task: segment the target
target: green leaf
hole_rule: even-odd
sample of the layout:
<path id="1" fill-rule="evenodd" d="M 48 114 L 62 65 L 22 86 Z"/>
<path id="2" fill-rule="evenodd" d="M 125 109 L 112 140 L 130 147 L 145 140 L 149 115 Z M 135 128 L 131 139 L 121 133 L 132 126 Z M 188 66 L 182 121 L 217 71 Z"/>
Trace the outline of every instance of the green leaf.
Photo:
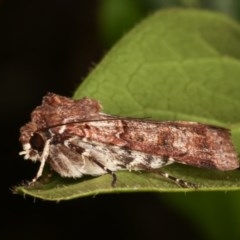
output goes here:
<path id="1" fill-rule="evenodd" d="M 174 9 L 155 13 L 137 26 L 119 42 L 115 46 L 85 80 L 76 91 L 74 97 L 79 98 L 86 96 L 95 98 L 101 101 L 105 112 L 127 116 L 139 116 L 150 117 L 162 120 L 179 120 L 196 121 L 214 124 L 231 128 L 235 145 L 240 153 L 240 65 L 240 28 L 238 24 L 225 16 L 209 12 L 193 10 L 180 10 Z M 103 193 L 138 191 L 158 191 L 162 192 L 197 191 L 193 189 L 183 189 L 155 174 L 130 172 L 118 172 L 117 188 L 111 188 L 111 176 L 107 175 L 95 178 L 87 178 L 72 180 L 61 178 L 56 175 L 51 178 L 45 184 L 40 183 L 31 187 L 21 186 L 16 188 L 17 192 L 31 195 L 35 197 L 51 200 L 64 200 L 84 196 Z M 178 164 L 174 164 L 161 169 L 174 176 L 201 185 L 198 191 L 235 190 L 240 190 L 240 174 L 236 171 L 224 172 L 195 168 Z"/>

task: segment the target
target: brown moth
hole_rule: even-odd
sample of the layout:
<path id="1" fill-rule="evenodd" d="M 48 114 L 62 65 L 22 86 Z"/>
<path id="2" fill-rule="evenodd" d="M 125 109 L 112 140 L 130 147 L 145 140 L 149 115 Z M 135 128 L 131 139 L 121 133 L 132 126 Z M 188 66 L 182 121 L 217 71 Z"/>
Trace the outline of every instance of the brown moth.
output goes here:
<path id="1" fill-rule="evenodd" d="M 159 170 L 159 168 L 175 162 L 199 167 L 217 169 L 223 171 L 232 170 L 239 167 L 239 163 L 238 158 L 233 146 L 229 130 L 224 128 L 194 122 L 180 121 L 168 121 L 164 122 L 121 117 L 109 115 L 101 112 L 102 108 L 98 101 L 88 98 L 84 98 L 79 100 L 75 100 L 52 93 L 48 93 L 43 99 L 42 105 L 35 108 L 31 115 L 31 121 L 25 125 L 20 130 L 20 141 L 24 149 L 20 153 L 26 159 L 30 159 L 41 163 L 37 174 L 33 181 L 34 182 L 41 176 L 45 163 L 50 164 L 51 168 L 57 172 L 63 177 L 81 178 L 84 175 L 99 176 L 108 173 L 113 174 L 113 179 L 112 186 L 116 181 L 116 177 L 115 172 L 120 170 L 139 171 L 137 170 L 155 172 L 174 181 L 179 185 L 183 187 L 196 187 L 196 185 L 171 176 Z"/>

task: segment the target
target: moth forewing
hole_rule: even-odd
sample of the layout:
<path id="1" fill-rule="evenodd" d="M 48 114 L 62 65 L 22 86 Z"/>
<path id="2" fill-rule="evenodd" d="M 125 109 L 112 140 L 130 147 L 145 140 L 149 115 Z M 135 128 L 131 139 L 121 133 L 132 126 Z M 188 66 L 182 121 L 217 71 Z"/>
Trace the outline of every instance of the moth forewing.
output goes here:
<path id="1" fill-rule="evenodd" d="M 101 106 L 97 100 L 86 98 L 78 100 L 74 100 L 51 93 L 48 93 L 43 99 L 42 105 L 37 107 L 31 114 L 31 121 L 22 127 L 20 139 L 24 150 L 20 153 L 26 159 L 36 160 L 41 162 L 39 170 L 33 181 L 35 181 L 41 176 L 45 163 L 49 163 L 52 169 L 64 177 L 80 178 L 84 175 L 99 176 L 108 173 L 113 175 L 113 185 L 116 180 L 115 172 L 122 170 L 137 171 L 139 170 L 156 172 L 158 169 L 175 161 L 181 163 L 198 167 L 213 168 L 224 171 L 239 168 L 239 162 L 231 140 L 230 132 L 226 129 L 199 123 L 179 121 L 173 122 L 162 122 L 131 118 L 112 116 L 101 112 Z M 157 171 L 160 175 L 175 181 L 175 183 L 183 187 L 194 187 L 195 185 L 176 178 L 160 171 Z"/>

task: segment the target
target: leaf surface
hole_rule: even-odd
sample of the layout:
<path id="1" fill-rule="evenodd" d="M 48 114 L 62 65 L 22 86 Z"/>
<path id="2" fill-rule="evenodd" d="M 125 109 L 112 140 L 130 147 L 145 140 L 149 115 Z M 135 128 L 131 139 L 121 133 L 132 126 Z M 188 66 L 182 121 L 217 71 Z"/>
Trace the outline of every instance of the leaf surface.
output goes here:
<path id="1" fill-rule="evenodd" d="M 74 98 L 80 98 L 86 96 L 98 99 L 102 104 L 106 113 L 124 116 L 149 117 L 160 120 L 178 120 L 195 121 L 227 127 L 231 129 L 236 149 L 240 152 L 240 38 L 240 27 L 237 23 L 223 15 L 204 11 L 171 9 L 171 10 L 157 12 L 143 21 L 115 45 L 112 49 L 88 76 L 75 92 Z M 111 187 L 111 176 L 107 175 L 95 178 L 86 178 L 75 180 L 61 178 L 56 175 L 44 184 L 29 187 L 23 186 L 16 187 L 17 192 L 31 195 L 39 198 L 51 200 L 64 200 L 102 193 L 142 191 L 157 191 L 164 192 L 187 191 L 197 191 L 193 189 L 183 189 L 155 174 L 128 172 L 117 172 L 118 180 L 116 189 Z M 240 189 L 240 173 L 236 171 L 224 172 L 195 168 L 178 164 L 174 164 L 161 169 L 174 176 L 201 185 L 198 191 L 235 190 Z"/>

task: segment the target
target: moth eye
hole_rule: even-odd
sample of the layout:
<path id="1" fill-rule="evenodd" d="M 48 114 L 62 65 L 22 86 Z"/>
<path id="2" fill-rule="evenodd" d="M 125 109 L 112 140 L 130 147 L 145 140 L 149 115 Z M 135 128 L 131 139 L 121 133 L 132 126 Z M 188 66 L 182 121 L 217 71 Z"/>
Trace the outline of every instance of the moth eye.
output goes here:
<path id="1" fill-rule="evenodd" d="M 36 133 L 34 133 L 34 134 L 31 138 L 29 142 L 30 142 L 31 147 L 35 150 L 40 151 L 38 152 L 42 152 L 45 144 L 45 142 L 43 138 L 40 134 Z"/>

